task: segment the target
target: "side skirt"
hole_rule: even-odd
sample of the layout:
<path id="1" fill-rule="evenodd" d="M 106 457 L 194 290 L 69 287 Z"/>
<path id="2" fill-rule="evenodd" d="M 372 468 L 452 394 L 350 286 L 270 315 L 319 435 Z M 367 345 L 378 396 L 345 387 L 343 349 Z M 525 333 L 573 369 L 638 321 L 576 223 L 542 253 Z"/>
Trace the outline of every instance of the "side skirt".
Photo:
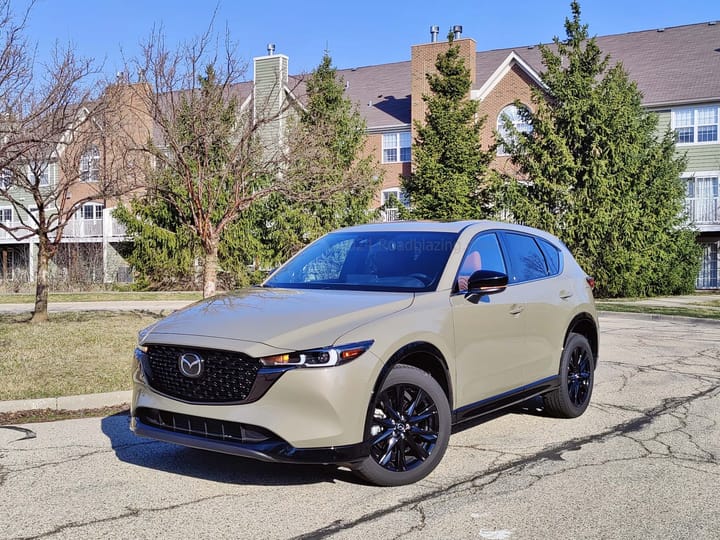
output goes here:
<path id="1" fill-rule="evenodd" d="M 460 423 L 475 418 L 492 413 L 524 401 L 531 398 L 548 392 L 559 386 L 559 377 L 555 375 L 527 385 L 472 404 L 467 405 L 453 411 L 452 416 L 453 424 Z"/>

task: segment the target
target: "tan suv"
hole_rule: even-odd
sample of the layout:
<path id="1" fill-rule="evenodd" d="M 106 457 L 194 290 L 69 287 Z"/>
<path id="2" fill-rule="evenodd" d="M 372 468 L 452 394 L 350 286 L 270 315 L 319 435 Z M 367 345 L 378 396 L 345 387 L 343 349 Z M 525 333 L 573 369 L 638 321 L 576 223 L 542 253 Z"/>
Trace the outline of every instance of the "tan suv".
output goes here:
<path id="1" fill-rule="evenodd" d="M 141 332 L 135 354 L 131 427 L 136 434 L 182 445 L 268 461 L 306 463 L 333 463 L 350 467 L 367 480 L 382 486 L 413 483 L 431 473 L 445 453 L 452 425 L 540 395 L 549 414 L 576 418 L 586 410 L 591 396 L 598 349 L 598 329 L 591 282 L 559 239 L 539 230 L 495 222 L 477 221 L 449 223 L 401 222 L 366 225 L 336 231 L 318 239 L 273 273 L 261 286 L 202 301 L 177 312 Z"/>

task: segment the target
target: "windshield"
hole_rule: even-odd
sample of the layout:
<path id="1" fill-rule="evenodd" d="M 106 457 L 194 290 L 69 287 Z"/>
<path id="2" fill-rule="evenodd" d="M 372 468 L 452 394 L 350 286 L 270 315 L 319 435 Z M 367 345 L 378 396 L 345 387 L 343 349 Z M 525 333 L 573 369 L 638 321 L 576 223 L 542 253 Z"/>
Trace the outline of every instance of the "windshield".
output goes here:
<path id="1" fill-rule="evenodd" d="M 435 290 L 457 238 L 456 233 L 405 231 L 342 232 L 330 233 L 313 243 L 270 276 L 264 287 L 333 289 L 410 292 L 421 292 Z"/>

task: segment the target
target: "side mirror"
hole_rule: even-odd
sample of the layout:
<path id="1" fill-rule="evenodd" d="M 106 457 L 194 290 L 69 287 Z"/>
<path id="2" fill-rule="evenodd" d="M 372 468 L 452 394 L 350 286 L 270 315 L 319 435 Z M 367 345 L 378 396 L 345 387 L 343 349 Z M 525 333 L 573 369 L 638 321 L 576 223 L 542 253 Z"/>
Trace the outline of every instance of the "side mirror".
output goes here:
<path id="1" fill-rule="evenodd" d="M 472 274 L 468 280 L 468 295 L 486 295 L 499 293 L 506 289 L 508 282 L 508 277 L 505 273 L 489 270 L 478 270 Z"/>

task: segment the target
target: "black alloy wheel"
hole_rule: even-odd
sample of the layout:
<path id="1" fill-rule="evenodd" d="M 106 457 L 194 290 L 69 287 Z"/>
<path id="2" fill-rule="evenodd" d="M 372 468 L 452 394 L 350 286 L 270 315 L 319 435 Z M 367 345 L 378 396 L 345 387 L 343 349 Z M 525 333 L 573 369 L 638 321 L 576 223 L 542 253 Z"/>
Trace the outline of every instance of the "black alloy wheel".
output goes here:
<path id="1" fill-rule="evenodd" d="M 358 467 L 357 472 L 370 482 L 380 485 L 400 485 L 414 482 L 426 476 L 436 467 L 445 451 L 448 443 L 450 430 L 450 413 L 447 398 L 438 383 L 427 373 L 411 366 L 399 365 L 392 370 L 376 397 L 368 437 L 371 454 Z"/>
<path id="2" fill-rule="evenodd" d="M 585 337 L 579 334 L 569 334 L 562 355 L 560 365 L 560 387 L 544 396 L 546 410 L 552 415 L 567 418 L 573 418 L 582 415 L 589 405 L 593 387 L 595 363 L 593 353 L 588 341 Z"/>

